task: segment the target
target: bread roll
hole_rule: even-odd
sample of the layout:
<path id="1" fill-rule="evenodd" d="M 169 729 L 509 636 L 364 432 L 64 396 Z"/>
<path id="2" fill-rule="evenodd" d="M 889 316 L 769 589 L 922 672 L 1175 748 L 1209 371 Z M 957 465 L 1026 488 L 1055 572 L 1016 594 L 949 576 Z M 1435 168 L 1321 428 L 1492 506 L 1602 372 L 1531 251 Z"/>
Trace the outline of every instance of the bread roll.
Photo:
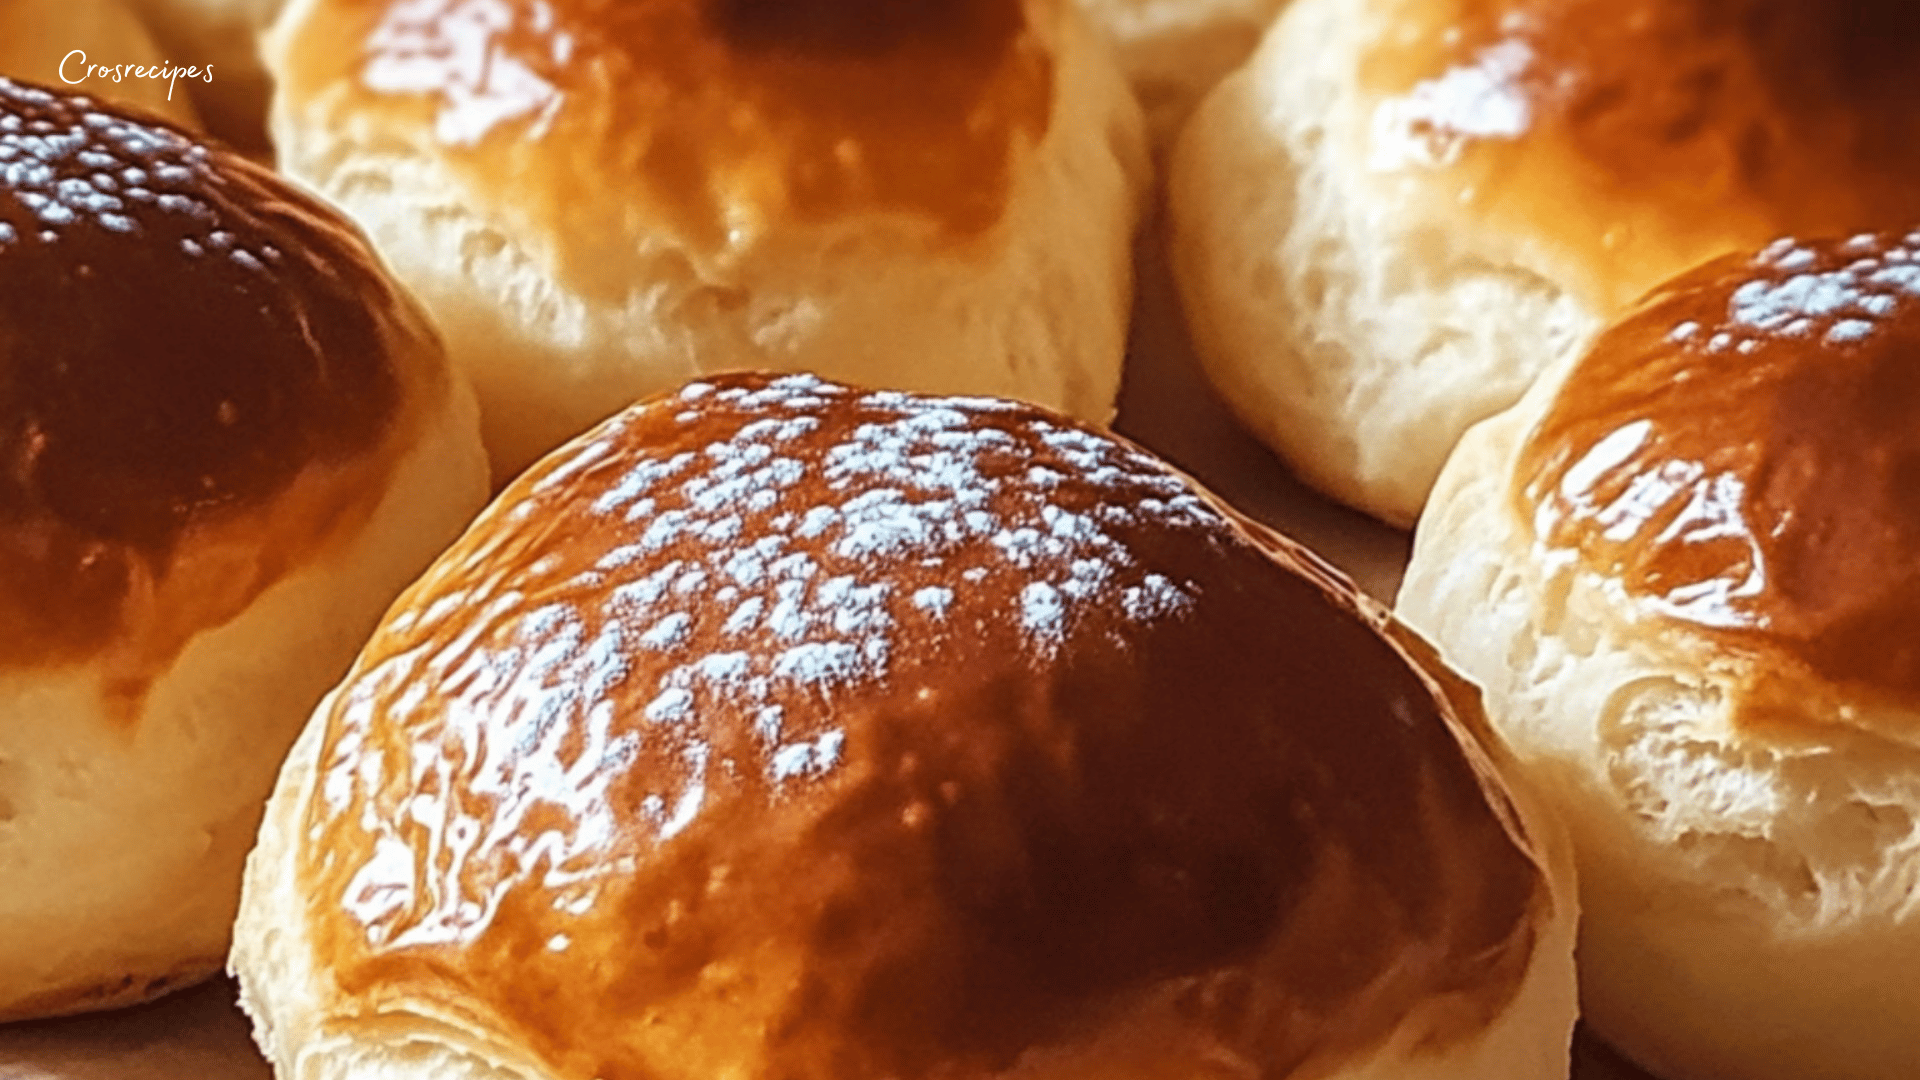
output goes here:
<path id="1" fill-rule="evenodd" d="M 417 308 L 390 283 L 365 243 L 342 219 L 246 160 L 92 103 L 0 80 L 0 459 L 0 755 L 0 1020 L 134 1003 L 218 970 L 228 942 L 244 859 L 281 758 L 325 689 L 337 680 L 386 605 L 459 529 L 485 496 L 485 471 L 474 406 Z"/>
<path id="2" fill-rule="evenodd" d="M 454 355 L 476 378 L 488 445 L 501 478 L 638 398 L 703 371 L 737 368 L 807 369 L 867 384 L 1027 397 L 1097 421 L 1110 416 L 1117 391 L 1130 298 L 1129 238 L 1146 170 L 1138 110 L 1106 50 L 1068 0 L 975 0 L 901 5 L 869 0 L 639 0 L 619 6 L 578 0 L 493 3 L 301 0 L 290 7 L 269 41 L 269 63 L 283 83 L 273 122 L 287 169 L 354 212 L 440 321 Z"/>
<path id="3" fill-rule="evenodd" d="M 1601 1033 L 1666 1080 L 1895 1080 L 1920 1062 L 1920 981 L 1920 891 L 1920 486 L 1920 234 L 1773 246 L 1757 258 L 1726 257 L 1665 287 L 1599 337 L 1590 353 L 1550 375 L 1515 408 L 1472 429 L 1448 464 L 1418 534 L 1399 609 L 1486 691 L 1490 715 L 1567 813 L 1580 850 L 1585 913 L 1581 959 L 1586 1011 Z"/>
<path id="4" fill-rule="evenodd" d="M 1542 370 L 1659 282 L 1722 253 L 1756 250 L 1779 235 L 1842 235 L 1920 220 L 1920 5 L 1898 0 L 1303 0 L 1289 7 L 1248 66 L 1222 84 L 1189 127 L 1170 169 L 1174 262 L 1202 361 L 1243 420 L 1322 490 L 1396 524 L 1414 520 L 1449 449 L 1468 425 L 1513 403 Z"/>
<path id="5" fill-rule="evenodd" d="M 259 38 L 287 0 L 125 0 L 137 9 L 175 63 L 213 66 L 214 79 L 188 87 L 213 134 L 252 153 L 268 151 L 266 120 L 272 86 L 260 55 Z"/>
<path id="6" fill-rule="evenodd" d="M 1242 65 L 1286 0 L 1079 0 L 1113 42 L 1121 65 L 1144 107 L 1157 145 L 1169 141 L 1204 94 L 1225 74 Z"/>
<path id="7" fill-rule="evenodd" d="M 856 391 L 808 377 L 723 376 L 638 405 L 542 461 L 515 483 L 402 600 L 306 731 L 285 769 L 250 865 L 232 965 L 262 1046 L 283 1077 L 317 1080 L 900 1076 L 1190 1076 L 1201 1072 L 1339 1078 L 1565 1080 L 1573 1012 L 1571 867 L 1556 823 L 1499 778 L 1508 765 L 1470 690 L 1414 638 L 1306 551 L 1233 515 L 1153 457 L 1053 414 L 1008 402 Z"/>
<path id="8" fill-rule="evenodd" d="M 109 76 L 88 73 L 88 67 L 120 68 L 170 66 L 160 51 L 138 19 L 118 0 L 12 0 L 0 5 L 0 76 L 37 83 L 58 90 L 139 107 L 190 129 L 200 124 L 189 91 L 181 81 L 137 78 L 122 70 L 118 82 Z"/>

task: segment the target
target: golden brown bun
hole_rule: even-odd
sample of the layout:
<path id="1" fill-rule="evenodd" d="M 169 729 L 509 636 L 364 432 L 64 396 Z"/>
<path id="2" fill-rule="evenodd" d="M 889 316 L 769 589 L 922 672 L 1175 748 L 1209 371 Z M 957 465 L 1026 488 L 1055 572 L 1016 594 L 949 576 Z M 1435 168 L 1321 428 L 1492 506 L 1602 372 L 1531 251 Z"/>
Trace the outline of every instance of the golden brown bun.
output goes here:
<path id="1" fill-rule="evenodd" d="M 360 237 L 338 216 L 244 159 L 92 103 L 0 81 L 0 449 L 0 761 L 0 1019 L 127 1004 L 218 969 L 238 895 L 240 868 L 281 756 L 393 596 L 463 524 L 485 495 L 474 410 L 421 314 L 389 281 Z"/>
<path id="2" fill-rule="evenodd" d="M 1474 422 L 1512 404 L 1541 372 L 1657 283 L 1722 253 L 1756 250 L 1779 235 L 1841 235 L 1920 219 L 1920 8 L 1907 0 L 1301 0 L 1287 8 L 1249 65 L 1223 83 L 1187 128 L 1170 170 L 1174 258 L 1194 335 L 1210 374 L 1243 419 L 1319 488 L 1394 523 L 1412 523 L 1454 441 Z"/>
<path id="3" fill-rule="evenodd" d="M 524 474 L 398 604 L 289 759 L 251 864 L 232 964 L 264 1050 L 289 1078 L 467 1078 L 1194 1075 L 1197 1071 L 1358 1078 L 1564 1080 L 1573 1010 L 1571 873 L 1556 823 L 1499 778 L 1507 764 L 1469 689 L 1412 636 L 1301 547 L 1240 519 L 1149 454 L 1051 413 L 1003 401 L 856 391 L 806 376 L 724 376 L 633 407 Z"/>
<path id="4" fill-rule="evenodd" d="M 267 51 L 281 86 L 273 124 L 286 169 L 353 212 L 433 313 L 480 391 L 487 442 L 502 479 L 639 397 L 713 369 L 813 370 L 865 384 L 1031 398 L 1097 421 L 1110 417 L 1117 391 L 1131 291 L 1130 238 L 1147 171 L 1139 111 L 1104 46 L 1068 0 L 975 0 L 897 5 L 877 0 L 634 0 L 623 4 L 515 0 L 487 7 L 300 0 L 278 22 Z"/>
<path id="5" fill-rule="evenodd" d="M 1600 336 L 1587 354 L 1549 374 L 1517 407 L 1471 430 L 1447 465 L 1418 534 L 1399 609 L 1487 692 L 1489 713 L 1566 811 L 1580 848 L 1584 905 L 1582 985 L 1591 1022 L 1622 1049 L 1671 1080 L 1895 1080 L 1920 1059 L 1915 965 L 1920 963 L 1920 833 L 1920 439 L 1920 234 L 1772 246 L 1759 256 L 1721 259 L 1664 287 Z"/>
<path id="6" fill-rule="evenodd" d="M 89 78 L 87 67 L 161 66 L 166 59 L 134 14 L 119 0 L 10 0 L 0 6 L 0 77 L 28 81 L 69 93 L 79 93 L 144 109 L 187 128 L 200 126 L 186 82 L 129 77 L 123 70 L 120 81 L 96 74 Z"/>
<path id="7" fill-rule="evenodd" d="M 266 116 L 273 87 L 260 56 L 259 39 L 287 0 L 119 0 L 138 11 L 167 55 L 176 65 L 212 66 L 212 80 L 182 84 L 192 97 L 210 132 L 232 145 L 254 154 L 268 151 Z"/>

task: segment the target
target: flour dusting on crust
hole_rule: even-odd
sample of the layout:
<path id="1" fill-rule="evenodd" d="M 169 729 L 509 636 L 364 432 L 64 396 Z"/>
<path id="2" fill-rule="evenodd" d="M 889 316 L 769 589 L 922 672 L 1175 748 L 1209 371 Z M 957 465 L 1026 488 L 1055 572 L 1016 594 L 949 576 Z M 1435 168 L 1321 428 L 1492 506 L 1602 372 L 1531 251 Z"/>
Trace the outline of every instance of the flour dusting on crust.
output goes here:
<path id="1" fill-rule="evenodd" d="M 1015 652 L 1042 666 L 1082 633 L 1126 641 L 1125 626 L 1184 617 L 1198 585 L 1157 572 L 1130 539 L 1230 538 L 1235 528 L 1176 472 L 1134 447 L 1012 402 L 857 391 L 804 376 L 704 381 L 612 419 L 524 477 L 414 591 L 433 602 L 400 608 L 342 693 L 335 761 L 324 772 L 322 800 L 336 814 L 397 783 L 416 791 L 517 793 L 497 807 L 419 806 L 462 851 L 443 871 L 460 878 L 459 861 L 503 856 L 554 884 L 616 872 L 593 855 L 624 824 L 605 787 L 642 756 L 676 761 L 639 806 L 664 841 L 699 817 L 715 771 L 753 770 L 774 786 L 828 776 L 847 751 L 836 710 L 855 693 L 938 666 L 953 640 L 1018 634 Z M 348 894 L 362 923 L 390 928 L 389 944 L 441 941 L 488 914 L 470 903 L 401 918 L 421 870 L 396 846 L 393 860 L 369 859 Z M 708 709 L 752 717 L 751 754 L 717 751 L 702 719 Z M 425 739 L 401 775 L 361 746 L 411 728 Z M 527 822 L 559 805 L 572 824 L 562 831 L 529 828 Z"/>

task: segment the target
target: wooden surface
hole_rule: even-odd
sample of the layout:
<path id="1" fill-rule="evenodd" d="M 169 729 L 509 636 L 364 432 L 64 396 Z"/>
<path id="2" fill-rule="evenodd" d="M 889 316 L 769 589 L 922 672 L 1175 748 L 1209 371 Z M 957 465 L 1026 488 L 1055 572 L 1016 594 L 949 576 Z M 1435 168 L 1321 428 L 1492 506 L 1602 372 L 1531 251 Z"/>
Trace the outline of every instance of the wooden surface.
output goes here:
<path id="1" fill-rule="evenodd" d="M 0 1080 L 268 1080 L 272 1072 L 252 1047 L 246 1021 L 234 1005 L 232 985 L 222 981 L 186 991 L 150 1005 L 111 1014 L 0 1027 Z"/>
<path id="2" fill-rule="evenodd" d="M 1296 483 L 1267 451 L 1242 432 L 1194 371 L 1158 258 L 1151 243 L 1143 245 L 1141 301 L 1119 428 L 1160 452 L 1246 511 L 1283 529 L 1321 552 L 1375 596 L 1390 601 L 1407 554 L 1408 537 L 1319 498 Z M 245 1019 L 234 1006 L 231 984 L 217 982 L 142 1008 L 94 1017 L 0 1027 L 0 1080 L 265 1080 L 271 1072 L 251 1047 Z M 1576 1041 L 1572 1080 L 1653 1080 L 1621 1062 L 1584 1033 Z"/>

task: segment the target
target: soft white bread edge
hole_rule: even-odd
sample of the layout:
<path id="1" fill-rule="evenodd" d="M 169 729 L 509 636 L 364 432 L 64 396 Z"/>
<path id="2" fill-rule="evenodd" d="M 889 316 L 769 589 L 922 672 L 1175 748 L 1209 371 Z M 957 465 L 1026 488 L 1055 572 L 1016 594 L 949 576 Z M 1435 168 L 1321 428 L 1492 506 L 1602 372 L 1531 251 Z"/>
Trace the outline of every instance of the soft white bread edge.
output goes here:
<path id="1" fill-rule="evenodd" d="M 215 973 L 227 947 L 243 861 L 281 758 L 315 702 L 343 672 L 391 600 L 460 530 L 484 501 L 486 473 L 471 390 L 456 377 L 440 400 L 423 404 L 416 441 L 401 455 L 386 493 L 357 535 L 268 588 L 238 618 L 197 636 L 152 687 L 137 723 L 128 728 L 103 713 L 96 666 L 55 673 L 28 671 L 0 676 L 0 854 L 0 1015 L 11 1001 L 67 1001 L 31 1009 L 35 1015 L 131 1004 Z"/>
<path id="2" fill-rule="evenodd" d="M 1512 403 L 1554 358 L 1580 347 L 1596 328 L 1600 317 L 1537 270 L 1545 261 L 1527 246 L 1478 227 L 1471 212 L 1436 200 L 1420 169 L 1375 169 L 1369 162 L 1374 103 L 1358 83 L 1362 56 L 1387 28 L 1377 0 L 1297 0 L 1283 12 L 1248 64 L 1217 86 L 1182 133 L 1169 167 L 1170 256 L 1198 355 L 1224 399 L 1256 435 L 1283 455 L 1308 484 L 1397 526 L 1414 521 L 1454 440 L 1472 423 Z"/>

